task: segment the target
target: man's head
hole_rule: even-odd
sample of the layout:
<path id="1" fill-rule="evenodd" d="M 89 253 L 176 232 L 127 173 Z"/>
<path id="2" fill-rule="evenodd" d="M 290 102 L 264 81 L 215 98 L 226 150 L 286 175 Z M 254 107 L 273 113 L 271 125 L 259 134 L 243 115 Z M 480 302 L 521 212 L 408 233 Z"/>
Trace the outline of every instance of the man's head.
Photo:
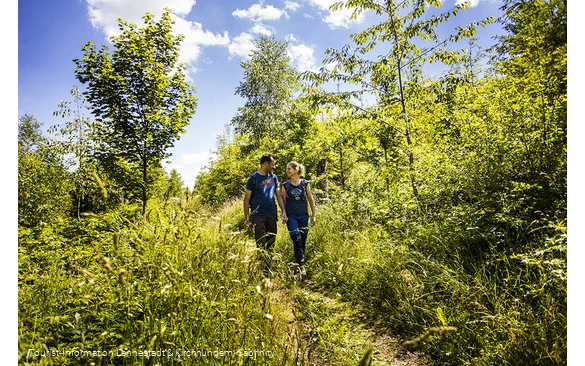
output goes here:
<path id="1" fill-rule="evenodd" d="M 263 171 L 267 173 L 273 172 L 272 171 L 275 166 L 275 157 L 271 154 L 265 154 L 261 157 L 260 162 L 260 166 Z"/>

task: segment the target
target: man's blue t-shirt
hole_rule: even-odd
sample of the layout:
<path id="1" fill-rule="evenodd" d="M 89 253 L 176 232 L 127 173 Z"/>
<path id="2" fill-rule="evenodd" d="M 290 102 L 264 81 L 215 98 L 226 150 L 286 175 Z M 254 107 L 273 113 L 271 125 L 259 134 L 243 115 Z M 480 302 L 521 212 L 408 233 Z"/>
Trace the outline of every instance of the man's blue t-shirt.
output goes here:
<path id="1" fill-rule="evenodd" d="M 252 191 L 250 203 L 250 207 L 252 211 L 252 215 L 259 216 L 270 216 L 277 215 L 277 209 L 275 201 L 275 191 L 279 184 L 277 176 L 269 172 L 268 175 L 260 175 L 257 171 L 247 180 L 246 189 Z"/>

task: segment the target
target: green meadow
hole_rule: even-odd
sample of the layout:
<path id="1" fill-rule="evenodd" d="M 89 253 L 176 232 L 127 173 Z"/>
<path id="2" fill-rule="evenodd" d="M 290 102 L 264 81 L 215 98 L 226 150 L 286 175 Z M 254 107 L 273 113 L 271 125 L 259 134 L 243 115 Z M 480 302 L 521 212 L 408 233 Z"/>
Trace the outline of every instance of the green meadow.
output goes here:
<path id="1" fill-rule="evenodd" d="M 442 42 L 435 29 L 470 6 L 463 3 L 434 18 L 424 14 L 440 1 L 356 1 L 332 6 L 374 11 L 387 20 L 354 34 L 342 50 L 329 49 L 321 71 L 300 73 L 290 66 L 287 41 L 260 35 L 250 60 L 241 62 L 243 79 L 234 81 L 235 93 L 246 100 L 217 141 L 215 156 L 188 187 L 177 171 L 166 172 L 161 164 L 197 109 L 196 93 L 177 60 L 181 39 L 171 34 L 172 20 L 167 11 L 160 20 L 146 13 L 143 27 L 120 20 L 121 35 L 112 39 L 113 51 L 86 44 L 73 72 L 83 87 L 72 89 L 72 101 L 59 105 L 64 124 L 43 130 L 42 123 L 28 113 L 19 118 L 18 333 L 18 363 L 24 365 L 565 365 L 567 361 L 567 85 L 566 2 L 560 0 L 502 1 L 502 18 L 489 17 L 458 29 Z M 283 183 L 288 161 L 302 162 L 317 204 L 316 224 L 310 226 L 306 251 L 308 279 L 300 278 L 286 226 L 279 224 L 270 275 L 264 276 L 258 259 L 264 254 L 244 227 L 243 188 L 265 152 L 276 155 L 275 173 Z M 476 30 L 498 22 L 506 32 L 485 50 L 477 44 Z M 433 77 L 423 72 L 429 63 L 441 63 L 445 69 Z M 373 103 L 362 103 L 368 93 Z"/>

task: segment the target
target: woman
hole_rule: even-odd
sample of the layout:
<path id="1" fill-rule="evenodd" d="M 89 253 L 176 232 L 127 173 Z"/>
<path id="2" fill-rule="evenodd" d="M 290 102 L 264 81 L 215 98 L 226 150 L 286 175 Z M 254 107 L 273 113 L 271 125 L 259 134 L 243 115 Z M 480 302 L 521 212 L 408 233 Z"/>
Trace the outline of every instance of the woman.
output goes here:
<path id="1" fill-rule="evenodd" d="M 310 218 L 311 224 L 316 223 L 316 214 L 315 205 L 309 183 L 307 180 L 301 178 L 305 173 L 305 169 L 303 165 L 293 161 L 287 165 L 286 173 L 289 178 L 283 185 L 282 195 L 285 202 L 285 209 L 288 220 L 283 219 L 283 223 L 286 223 L 294 246 L 295 259 L 300 268 L 303 280 L 307 277 L 306 273 L 304 256 L 309 224 L 309 217 L 307 203 L 310 205 L 312 214 Z"/>

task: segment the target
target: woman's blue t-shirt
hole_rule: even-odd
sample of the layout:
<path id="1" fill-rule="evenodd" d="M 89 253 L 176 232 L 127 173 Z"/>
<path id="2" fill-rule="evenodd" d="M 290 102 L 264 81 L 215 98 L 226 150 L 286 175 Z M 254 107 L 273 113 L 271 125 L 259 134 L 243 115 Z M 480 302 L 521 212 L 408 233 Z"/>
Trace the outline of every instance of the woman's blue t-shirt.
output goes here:
<path id="1" fill-rule="evenodd" d="M 275 202 L 275 191 L 279 184 L 276 175 L 269 173 L 266 175 L 261 175 L 256 171 L 248 180 L 246 184 L 246 189 L 252 191 L 250 203 L 250 207 L 254 216 L 270 216 L 277 215 L 277 208 Z"/>
<path id="2" fill-rule="evenodd" d="M 307 201 L 306 194 L 306 186 L 308 182 L 304 180 L 301 180 L 298 186 L 294 186 L 290 181 L 285 182 L 284 186 L 286 190 L 286 203 L 285 203 L 287 215 L 308 215 Z"/>

